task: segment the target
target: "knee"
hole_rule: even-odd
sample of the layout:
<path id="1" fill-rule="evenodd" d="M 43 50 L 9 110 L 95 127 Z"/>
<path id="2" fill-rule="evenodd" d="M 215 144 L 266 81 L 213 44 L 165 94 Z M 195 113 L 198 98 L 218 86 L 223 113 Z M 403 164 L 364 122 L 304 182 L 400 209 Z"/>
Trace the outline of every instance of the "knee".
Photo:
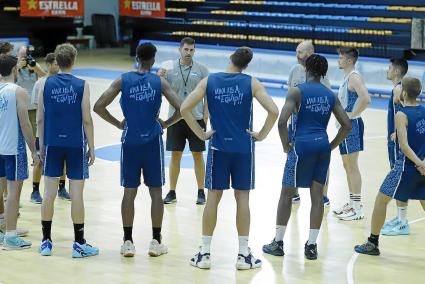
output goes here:
<path id="1" fill-rule="evenodd" d="M 192 152 L 193 159 L 196 161 L 200 161 L 203 160 L 203 153 L 201 152 Z"/>
<path id="2" fill-rule="evenodd" d="M 182 157 L 182 152 L 173 151 L 171 157 L 172 161 L 175 162 L 179 163 Z"/>
<path id="3" fill-rule="evenodd" d="M 209 189 L 208 194 L 207 202 L 209 205 L 218 206 L 219 203 L 221 199 L 222 193 L 221 191 L 214 190 L 210 190 Z"/>

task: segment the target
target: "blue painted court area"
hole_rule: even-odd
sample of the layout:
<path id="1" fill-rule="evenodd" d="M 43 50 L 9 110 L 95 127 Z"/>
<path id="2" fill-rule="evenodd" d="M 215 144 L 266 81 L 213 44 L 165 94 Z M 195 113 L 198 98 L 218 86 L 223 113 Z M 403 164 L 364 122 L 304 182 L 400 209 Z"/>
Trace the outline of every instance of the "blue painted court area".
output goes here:
<path id="1" fill-rule="evenodd" d="M 118 162 L 120 161 L 121 151 L 121 144 L 118 144 L 114 145 L 110 145 L 102 147 L 96 149 L 95 152 L 96 157 L 107 161 L 114 162 Z M 181 166 L 183 168 L 194 168 L 193 159 L 188 147 L 187 144 L 182 157 Z M 165 151 L 165 167 L 168 167 L 170 163 L 171 154 L 172 153 L 167 151 L 166 153 Z M 206 152 L 204 152 L 204 157 L 206 160 Z"/>

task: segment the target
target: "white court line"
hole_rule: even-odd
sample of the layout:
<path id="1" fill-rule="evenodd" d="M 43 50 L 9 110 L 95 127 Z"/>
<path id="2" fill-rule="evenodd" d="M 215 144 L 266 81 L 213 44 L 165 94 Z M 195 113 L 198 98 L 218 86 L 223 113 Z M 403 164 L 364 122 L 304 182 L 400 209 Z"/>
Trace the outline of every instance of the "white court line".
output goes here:
<path id="1" fill-rule="evenodd" d="M 346 269 L 346 279 L 348 284 L 354 284 L 354 278 L 353 273 L 354 269 L 354 265 L 359 255 L 359 253 L 354 253 L 351 257 Z M 409 222 L 409 224 L 411 224 L 419 222 L 425 220 L 425 217 L 423 217 Z"/>

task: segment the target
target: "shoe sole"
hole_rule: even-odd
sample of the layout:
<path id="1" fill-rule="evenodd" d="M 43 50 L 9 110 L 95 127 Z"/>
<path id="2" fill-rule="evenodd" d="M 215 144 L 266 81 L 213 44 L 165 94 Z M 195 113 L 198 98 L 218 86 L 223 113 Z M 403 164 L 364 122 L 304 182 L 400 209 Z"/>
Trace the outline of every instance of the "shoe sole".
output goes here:
<path id="1" fill-rule="evenodd" d="M 95 254 L 82 256 L 80 255 L 72 255 L 72 258 L 85 258 L 95 256 L 99 255 L 97 254 L 99 253 Z"/>
<path id="2" fill-rule="evenodd" d="M 190 262 L 190 265 L 194 267 L 196 267 L 202 269 L 206 269 L 204 270 L 210 269 L 211 265 L 210 263 L 208 264 L 204 264 L 198 265 L 192 262 Z"/>
<path id="3" fill-rule="evenodd" d="M 164 201 L 164 204 L 172 204 L 177 202 L 176 198 L 175 200 L 169 201 L 165 202 L 167 201 Z"/>
<path id="4" fill-rule="evenodd" d="M 126 252 L 128 253 L 120 253 L 125 257 L 134 257 L 135 253 L 131 252 Z"/>
<path id="5" fill-rule="evenodd" d="M 379 256 L 380 254 L 379 250 L 378 252 L 371 253 L 367 253 L 358 251 L 355 249 L 355 253 L 356 252 L 360 254 L 368 255 L 375 256 Z"/>
<path id="6" fill-rule="evenodd" d="M 58 197 L 60 200 L 71 201 L 71 199 L 66 198 L 62 197 Z"/>
<path id="7" fill-rule="evenodd" d="M 355 221 L 364 219 L 364 216 L 359 216 L 361 217 L 358 217 L 351 219 L 351 217 L 346 218 L 342 217 L 341 218 L 339 217 L 338 216 L 339 220 L 344 221 Z"/>
<path id="8" fill-rule="evenodd" d="M 410 232 L 406 233 L 399 233 L 395 234 L 381 233 L 382 235 L 389 236 L 397 236 L 410 235 Z"/>
<path id="9" fill-rule="evenodd" d="M 8 247 L 3 245 L 2 250 L 10 251 L 17 250 L 22 250 L 31 248 L 31 246 L 19 247 Z"/>
<path id="10" fill-rule="evenodd" d="M 282 254 L 276 254 L 269 251 L 267 251 L 263 249 L 263 252 L 270 255 L 277 256 L 281 256 L 281 257 L 285 255 L 284 251 Z"/>
<path id="11" fill-rule="evenodd" d="M 198 202 L 197 200 L 196 204 L 199 205 L 203 205 L 207 202 L 204 201 L 202 202 Z"/>
<path id="12" fill-rule="evenodd" d="M 34 201 L 35 200 L 30 200 L 31 203 L 36 204 L 42 204 L 42 202 Z"/>
<path id="13" fill-rule="evenodd" d="M 239 270 L 245 270 L 256 269 L 261 268 L 262 265 L 254 266 L 245 266 L 236 264 L 236 269 Z"/>
<path id="14" fill-rule="evenodd" d="M 164 254 L 166 254 L 169 252 L 167 251 L 168 252 L 163 252 L 159 254 L 153 251 L 149 251 L 148 254 L 149 256 L 154 257 L 158 257 Z"/>
<path id="15" fill-rule="evenodd" d="M 306 259 L 311 260 L 317 260 L 317 256 L 315 257 L 309 257 L 306 255 L 305 254 Z"/>

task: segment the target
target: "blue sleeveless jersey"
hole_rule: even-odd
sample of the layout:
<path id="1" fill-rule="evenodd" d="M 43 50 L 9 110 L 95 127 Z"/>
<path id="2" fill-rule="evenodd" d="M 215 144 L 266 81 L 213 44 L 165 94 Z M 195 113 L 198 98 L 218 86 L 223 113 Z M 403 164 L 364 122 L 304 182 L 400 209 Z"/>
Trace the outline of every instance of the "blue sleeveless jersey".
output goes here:
<path id="1" fill-rule="evenodd" d="M 312 82 L 308 82 L 297 86 L 301 92 L 301 102 L 299 110 L 297 114 L 297 121 L 293 136 L 295 140 L 306 137 L 327 137 L 327 133 L 326 131 L 329 120 L 335 104 L 335 95 L 327 87 L 320 83 Z"/>
<path id="2" fill-rule="evenodd" d="M 148 142 L 162 133 L 162 128 L 158 120 L 162 100 L 161 91 L 161 81 L 158 75 L 149 73 L 133 72 L 129 72 L 122 75 L 122 93 L 120 101 L 121 106 L 125 119 L 125 128 L 122 137 L 122 143 L 129 145 L 140 145 Z"/>
<path id="3" fill-rule="evenodd" d="M 408 122 L 407 132 L 408 144 L 418 157 L 422 160 L 425 158 L 425 107 L 421 106 L 409 106 L 407 107 L 401 107 L 399 111 L 403 112 L 407 116 Z M 406 170 L 416 170 L 415 164 L 410 160 L 401 155 L 400 159 L 405 159 L 404 168 Z"/>
<path id="4" fill-rule="evenodd" d="M 347 105 L 345 109 L 346 112 L 352 112 L 357 101 L 358 97 L 357 93 L 355 91 L 347 90 L 348 100 Z"/>
<path id="5" fill-rule="evenodd" d="M 61 73 L 47 78 L 45 84 L 43 96 L 44 112 L 44 117 L 45 121 L 44 128 L 44 144 L 50 146 L 73 147 L 81 147 L 85 142 L 85 135 L 82 120 L 82 102 L 84 91 L 85 81 L 77 78 L 70 74 Z"/>
<path id="6" fill-rule="evenodd" d="M 400 110 L 401 106 L 402 105 L 396 104 L 394 104 L 394 90 L 393 88 L 388 104 L 387 124 L 387 139 L 390 140 L 390 137 L 393 132 L 394 134 L 395 128 L 395 114 Z M 400 81 L 396 86 L 400 85 L 401 83 Z"/>
<path id="7" fill-rule="evenodd" d="M 207 84 L 206 93 L 212 128 L 216 131 L 211 139 L 210 146 L 218 150 L 226 152 L 243 153 L 248 153 L 253 152 L 253 140 L 250 135 L 245 131 L 252 128 L 253 117 L 252 108 L 253 108 L 252 101 L 253 97 L 251 88 L 252 80 L 251 76 L 239 73 L 216 73 L 209 75 Z"/>

